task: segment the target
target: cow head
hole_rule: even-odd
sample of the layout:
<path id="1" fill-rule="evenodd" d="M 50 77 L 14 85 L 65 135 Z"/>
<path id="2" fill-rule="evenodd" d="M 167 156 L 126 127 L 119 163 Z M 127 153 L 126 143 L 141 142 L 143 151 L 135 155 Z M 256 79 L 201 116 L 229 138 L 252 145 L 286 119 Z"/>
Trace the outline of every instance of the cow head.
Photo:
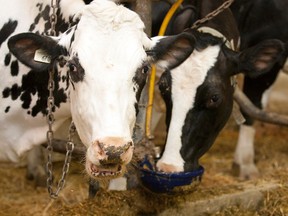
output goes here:
<path id="1" fill-rule="evenodd" d="M 132 139 L 132 134 L 137 112 L 137 104 L 141 91 L 145 84 L 151 61 L 158 63 L 169 70 L 183 62 L 192 51 L 192 39 L 184 34 L 163 39 L 155 44 L 143 33 L 144 25 L 136 13 L 110 1 L 95 0 L 83 10 L 78 24 L 73 27 L 58 37 L 48 37 L 30 33 L 23 33 L 11 37 L 8 43 L 9 49 L 21 62 L 35 70 L 47 73 L 48 68 L 53 67 L 53 62 L 60 62 L 61 71 L 69 80 L 67 88 L 72 117 L 83 144 L 87 147 L 86 160 L 86 170 L 91 177 L 116 177 L 122 174 L 124 166 L 131 160 L 134 146 Z M 51 59 L 51 63 L 34 61 L 35 53 L 39 51 L 46 53 L 45 56 Z"/>
<path id="2" fill-rule="evenodd" d="M 211 146 L 231 114 L 233 101 L 233 87 L 231 83 L 231 77 L 239 73 L 243 73 L 249 76 L 255 76 L 260 75 L 268 71 L 278 59 L 284 50 L 282 42 L 275 40 L 270 40 L 264 41 L 255 46 L 238 53 L 231 50 L 223 43 L 223 40 L 210 34 L 193 31 L 186 32 L 194 39 L 194 50 L 184 63 L 172 70 L 168 70 L 162 74 L 159 83 L 160 91 L 165 101 L 167 110 L 166 117 L 166 121 L 168 132 L 165 149 L 161 158 L 157 163 L 158 170 L 166 172 L 184 172 L 196 170 L 199 166 L 199 159 Z"/>

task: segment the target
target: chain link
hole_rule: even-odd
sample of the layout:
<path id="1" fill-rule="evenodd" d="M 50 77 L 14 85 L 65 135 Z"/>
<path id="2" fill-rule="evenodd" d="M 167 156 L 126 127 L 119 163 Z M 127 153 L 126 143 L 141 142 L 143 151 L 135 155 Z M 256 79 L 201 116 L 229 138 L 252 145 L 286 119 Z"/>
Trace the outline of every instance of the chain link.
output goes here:
<path id="1" fill-rule="evenodd" d="M 226 1 L 220 6 L 215 10 L 208 14 L 203 18 L 199 20 L 198 20 L 193 24 L 191 28 L 194 29 L 198 28 L 200 25 L 210 20 L 215 17 L 220 13 L 226 9 L 230 7 L 230 5 L 235 1 L 233 0 L 228 0 Z"/>
<path id="2" fill-rule="evenodd" d="M 48 125 L 48 130 L 46 134 L 47 142 L 47 150 L 48 152 L 46 168 L 47 170 L 47 187 L 49 194 L 51 198 L 57 198 L 60 191 L 64 186 L 66 176 L 69 170 L 73 149 L 74 149 L 73 136 L 75 134 L 76 130 L 74 123 L 72 121 L 69 130 L 68 140 L 66 144 L 66 152 L 65 159 L 62 170 L 62 174 L 58 184 L 55 193 L 53 190 L 53 166 L 52 161 L 53 143 L 54 135 L 53 128 L 53 124 L 55 121 L 53 110 L 55 107 L 53 92 L 55 88 L 55 84 L 54 80 L 55 68 L 56 66 L 53 61 L 49 73 L 48 87 L 49 95 L 47 99 L 47 104 L 48 112 L 46 118 Z M 57 21 L 57 16 L 56 12 L 59 7 L 59 0 L 51 0 L 52 13 L 50 17 L 51 28 L 50 35 L 52 36 L 56 36 L 56 31 L 55 29 Z"/>
<path id="3" fill-rule="evenodd" d="M 50 35 L 52 36 L 56 36 L 56 32 L 55 28 L 57 23 L 57 13 L 56 15 L 57 10 L 59 7 L 59 1 L 61 0 L 51 0 L 52 15 L 51 13 L 50 18 L 50 22 L 51 26 Z"/>

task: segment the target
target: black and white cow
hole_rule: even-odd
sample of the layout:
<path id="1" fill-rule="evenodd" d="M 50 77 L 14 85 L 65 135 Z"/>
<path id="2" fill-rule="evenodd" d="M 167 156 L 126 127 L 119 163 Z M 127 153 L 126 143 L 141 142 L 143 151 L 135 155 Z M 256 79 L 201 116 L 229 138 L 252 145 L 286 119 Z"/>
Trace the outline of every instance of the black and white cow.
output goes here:
<path id="1" fill-rule="evenodd" d="M 192 51 L 193 37 L 186 33 L 180 35 L 151 41 L 144 32 L 144 25 L 137 14 L 130 10 L 111 1 L 105 0 L 95 0 L 86 6 L 82 0 L 60 0 L 60 6 L 57 10 L 57 23 L 56 27 L 57 37 L 44 36 L 50 31 L 51 24 L 49 18 L 52 12 L 50 6 L 51 0 L 12 0 L 3 2 L 5 6 L 1 7 L 0 32 L 0 45 L 1 77 L 0 81 L 1 97 L 0 109 L 2 113 L 0 120 L 1 124 L 0 129 L 0 160 L 17 162 L 22 155 L 32 148 L 45 142 L 47 127 L 45 117 L 47 113 L 48 81 L 48 69 L 56 65 L 54 98 L 55 96 L 55 131 L 66 120 L 72 116 L 80 138 L 87 149 L 85 161 L 86 170 L 89 175 L 96 178 L 113 178 L 123 174 L 125 165 L 131 160 L 134 147 L 132 136 L 137 110 L 137 104 L 148 73 L 150 63 L 154 62 L 167 69 L 171 69 L 183 62 Z M 40 50 L 44 54 L 37 56 Z M 44 56 L 46 61 L 39 60 Z"/>
<path id="2" fill-rule="evenodd" d="M 217 136 L 226 123 L 232 111 L 234 87 L 232 77 L 237 74 L 242 73 L 248 76 L 253 77 L 268 72 L 279 59 L 284 49 L 284 44 L 278 40 L 268 40 L 251 47 L 238 52 L 231 49 L 238 46 L 239 37 L 237 29 L 237 25 L 230 10 L 227 9 L 209 21 L 203 24 L 195 30 L 184 30 L 193 40 L 193 50 L 190 56 L 179 66 L 171 70 L 166 70 L 162 75 L 159 81 L 159 87 L 167 108 L 166 121 L 168 133 L 165 148 L 163 153 L 156 165 L 158 170 L 166 172 L 180 172 L 192 171 L 199 168 L 199 158 L 211 147 Z M 225 1 L 221 0 L 213 1 L 207 0 L 191 1 L 192 0 L 183 2 L 183 7 L 176 16 L 173 22 L 183 24 L 181 30 L 178 25 L 174 25 L 177 29 L 172 29 L 171 33 L 183 30 L 190 27 L 192 23 L 219 7 Z"/>
<path id="3" fill-rule="evenodd" d="M 235 0 L 232 5 L 231 9 L 236 19 L 241 38 L 241 43 L 240 50 L 244 50 L 248 47 L 253 46 L 261 41 L 268 39 L 277 39 L 282 41 L 287 44 L 288 40 L 288 16 L 287 12 L 288 8 L 288 2 L 280 0 L 256 0 L 252 1 L 242 0 Z M 243 179 L 249 179 L 260 175 L 254 161 L 254 142 L 255 130 L 253 126 L 254 119 L 244 113 L 246 120 L 244 124 L 240 126 L 240 132 L 234 158 L 234 163 L 233 165 L 235 173 Z M 280 59 L 275 62 L 268 73 L 260 77 L 253 77 L 245 76 L 243 88 L 243 91 L 254 104 L 259 108 L 264 108 L 267 103 L 268 95 L 263 93 L 269 93 L 270 88 L 274 82 L 280 70 L 283 66 L 287 57 L 287 48 Z"/>

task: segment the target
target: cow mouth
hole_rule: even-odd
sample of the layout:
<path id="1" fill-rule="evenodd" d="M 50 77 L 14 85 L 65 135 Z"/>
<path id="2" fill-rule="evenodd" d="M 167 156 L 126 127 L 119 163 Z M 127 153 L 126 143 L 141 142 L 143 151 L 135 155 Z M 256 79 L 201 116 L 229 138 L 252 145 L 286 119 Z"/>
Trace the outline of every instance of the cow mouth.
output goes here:
<path id="1" fill-rule="evenodd" d="M 86 164 L 86 168 L 87 170 L 89 175 L 95 178 L 113 178 L 118 177 L 123 174 L 122 173 L 123 168 L 122 165 L 116 164 L 118 165 L 108 165 L 98 166 L 92 163 L 88 163 Z"/>

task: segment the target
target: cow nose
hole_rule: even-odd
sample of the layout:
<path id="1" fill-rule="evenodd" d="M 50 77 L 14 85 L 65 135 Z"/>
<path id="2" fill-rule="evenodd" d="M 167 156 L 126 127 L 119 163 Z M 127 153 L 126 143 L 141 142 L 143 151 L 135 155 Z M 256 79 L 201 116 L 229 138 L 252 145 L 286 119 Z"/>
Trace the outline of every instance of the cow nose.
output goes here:
<path id="1" fill-rule="evenodd" d="M 128 141 L 122 138 L 113 137 L 109 137 L 101 140 L 96 141 L 95 145 L 96 144 L 102 157 L 99 158 L 99 163 L 102 165 L 108 165 L 123 164 L 127 164 L 131 159 L 132 154 L 133 150 L 133 143 L 132 141 Z"/>
<path id="2" fill-rule="evenodd" d="M 121 164 L 125 161 L 125 157 L 123 157 L 132 145 L 132 142 L 127 142 L 126 144 L 119 146 L 118 147 L 110 144 L 103 143 L 99 143 L 99 147 L 102 152 L 106 152 L 105 153 L 107 157 L 106 159 L 102 160 L 99 161 L 101 165 L 120 164 Z"/>

